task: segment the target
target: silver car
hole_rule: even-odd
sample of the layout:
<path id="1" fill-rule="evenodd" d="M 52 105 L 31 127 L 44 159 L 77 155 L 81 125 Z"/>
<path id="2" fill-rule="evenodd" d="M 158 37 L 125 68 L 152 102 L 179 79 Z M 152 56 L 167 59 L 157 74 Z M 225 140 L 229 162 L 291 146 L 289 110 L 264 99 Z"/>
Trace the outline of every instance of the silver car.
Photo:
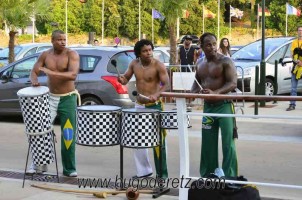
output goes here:
<path id="1" fill-rule="evenodd" d="M 265 83 L 266 95 L 273 95 L 276 89 L 276 94 L 283 94 L 290 93 L 291 89 L 291 69 L 293 65 L 290 51 L 293 39 L 293 37 L 280 37 L 276 38 L 269 38 L 265 39 L 265 51 L 266 73 L 265 77 L 266 77 Z M 259 68 L 260 66 L 262 47 L 262 41 L 258 40 L 241 48 L 232 55 L 232 59 L 233 59 L 237 68 L 238 80 L 237 86 L 242 92 L 243 90 L 242 83 L 244 83 L 244 94 L 250 95 L 255 95 L 255 68 L 258 64 Z M 277 88 L 274 84 L 275 76 L 275 61 L 277 60 L 278 69 L 277 80 Z M 298 87 L 298 92 L 302 92 L 302 84 L 300 81 Z"/>
<path id="2" fill-rule="evenodd" d="M 52 46 L 52 44 L 48 43 L 30 43 L 26 44 L 16 45 L 14 48 L 15 57 L 15 61 L 20 60 L 20 59 L 33 54 L 44 51 L 51 48 Z M 5 48 L 0 51 L 0 67 L 6 66 L 8 63 L 9 48 Z"/>
<path id="3" fill-rule="evenodd" d="M 82 105 L 91 105 L 98 104 L 119 106 L 125 108 L 133 107 L 134 103 L 130 98 L 129 93 L 132 93 L 133 88 L 128 88 L 128 85 L 135 86 L 132 82 L 125 86 L 121 85 L 117 80 L 117 71 L 114 65 L 119 69 L 120 73 L 124 73 L 130 63 L 135 57 L 133 50 L 125 50 L 125 48 L 108 48 L 89 47 L 85 48 L 74 48 L 80 54 L 80 71 L 76 81 L 76 88 L 81 95 Z M 30 86 L 31 84 L 29 77 L 34 64 L 37 61 L 39 54 L 34 54 L 6 66 L 0 69 L 0 114 L 17 114 L 21 113 L 18 97 L 16 93 L 19 89 Z M 39 81 L 42 85 L 46 85 L 47 78 L 43 73 L 38 77 Z M 116 60 L 113 63 L 112 60 Z"/>

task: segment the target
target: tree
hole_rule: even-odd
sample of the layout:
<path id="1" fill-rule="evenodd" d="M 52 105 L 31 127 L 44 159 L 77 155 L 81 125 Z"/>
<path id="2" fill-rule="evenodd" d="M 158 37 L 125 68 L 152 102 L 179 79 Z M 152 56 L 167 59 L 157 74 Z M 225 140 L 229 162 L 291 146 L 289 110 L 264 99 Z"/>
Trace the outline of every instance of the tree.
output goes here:
<path id="1" fill-rule="evenodd" d="M 170 1 L 172 0 L 162 0 L 161 3 L 161 10 L 160 8 L 161 13 L 165 16 L 165 20 L 168 27 L 170 46 L 170 64 L 175 66 L 176 62 L 177 47 L 176 34 L 176 28 L 177 18 L 182 16 L 182 11 L 187 8 L 187 5 L 193 0 L 176 0 Z"/>
<path id="2" fill-rule="evenodd" d="M 9 30 L 9 59 L 8 57 L 9 63 L 10 63 L 14 61 L 14 51 L 15 37 L 18 32 L 16 31 L 20 28 L 24 28 L 29 24 L 31 20 L 30 18 L 33 17 L 40 17 L 38 18 L 46 17 L 47 10 L 48 6 L 47 6 L 49 1 L 47 0 L 1 0 L 0 15 L 0 17 L 7 26 Z"/>

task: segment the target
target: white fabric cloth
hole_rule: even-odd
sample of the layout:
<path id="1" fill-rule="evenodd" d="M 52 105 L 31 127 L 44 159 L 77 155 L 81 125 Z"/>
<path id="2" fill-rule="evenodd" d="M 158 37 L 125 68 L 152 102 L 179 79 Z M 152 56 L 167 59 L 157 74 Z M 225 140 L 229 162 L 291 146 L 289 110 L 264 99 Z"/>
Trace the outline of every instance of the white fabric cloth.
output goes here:
<path id="1" fill-rule="evenodd" d="M 136 167 L 138 177 L 147 175 L 151 173 L 153 173 L 152 167 L 150 161 L 148 153 L 148 149 L 147 148 L 145 149 L 134 149 L 134 159 Z M 145 106 L 135 103 L 135 108 L 145 108 Z"/>

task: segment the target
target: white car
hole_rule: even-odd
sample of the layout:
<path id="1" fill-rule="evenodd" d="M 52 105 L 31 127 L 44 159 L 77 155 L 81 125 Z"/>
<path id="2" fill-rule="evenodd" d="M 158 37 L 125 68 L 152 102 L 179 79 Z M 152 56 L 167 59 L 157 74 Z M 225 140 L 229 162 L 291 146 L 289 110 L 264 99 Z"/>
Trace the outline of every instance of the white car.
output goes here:
<path id="1" fill-rule="evenodd" d="M 169 66 L 170 54 L 170 47 L 155 47 L 153 51 L 153 57 L 157 59 L 163 63 L 164 63 L 166 67 Z"/>
<path id="2" fill-rule="evenodd" d="M 293 66 L 290 50 L 292 42 L 294 38 L 292 37 L 279 37 L 277 38 L 269 38 L 265 39 L 265 53 L 266 73 L 265 77 L 266 77 L 265 83 L 266 95 L 271 95 L 275 94 L 275 89 L 277 94 L 283 94 L 290 93 L 291 89 L 291 69 Z M 262 41 L 258 40 L 241 48 L 232 55 L 232 58 L 237 68 L 238 80 L 237 87 L 247 95 L 255 95 L 255 71 L 257 64 L 259 67 L 259 73 L 261 72 L 260 67 L 262 47 Z M 275 76 L 275 61 L 277 61 L 277 66 L 278 71 L 277 78 L 277 88 L 274 84 Z M 298 92 L 302 92 L 302 84 L 300 81 L 298 87 Z M 242 86 L 244 82 L 244 89 Z"/>
<path id="3" fill-rule="evenodd" d="M 15 45 L 14 49 L 15 57 L 15 61 L 20 60 L 20 59 L 33 54 L 44 51 L 51 48 L 53 44 L 49 43 L 26 43 L 28 44 Z M 8 63 L 9 48 L 7 47 L 0 51 L 0 67 L 6 66 Z"/>

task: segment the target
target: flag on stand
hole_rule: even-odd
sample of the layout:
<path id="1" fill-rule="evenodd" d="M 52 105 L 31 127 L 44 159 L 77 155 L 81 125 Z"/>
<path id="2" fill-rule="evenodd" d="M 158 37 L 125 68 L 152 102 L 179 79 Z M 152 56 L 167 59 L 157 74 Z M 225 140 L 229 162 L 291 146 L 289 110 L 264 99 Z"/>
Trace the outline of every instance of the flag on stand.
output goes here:
<path id="1" fill-rule="evenodd" d="M 233 8 L 235 7 L 230 6 L 230 17 L 235 17 L 239 19 L 241 19 L 243 16 L 243 11 L 242 11 L 237 8 Z"/>
<path id="2" fill-rule="evenodd" d="M 209 10 L 205 8 L 204 11 L 204 17 L 207 18 L 215 18 L 216 14 L 215 14 Z"/>
<path id="3" fill-rule="evenodd" d="M 258 16 L 262 16 L 262 7 L 260 6 L 258 6 Z M 265 9 L 265 13 L 264 11 L 265 15 L 266 16 L 271 16 L 271 15 L 270 11 L 266 8 Z"/>
<path id="4" fill-rule="evenodd" d="M 187 10 L 182 10 L 182 18 L 188 18 L 189 16 L 189 11 Z"/>
<path id="5" fill-rule="evenodd" d="M 164 18 L 164 16 L 158 11 L 154 9 L 152 9 L 152 16 L 154 19 L 158 19 L 163 20 Z"/>
<path id="6" fill-rule="evenodd" d="M 300 10 L 292 6 L 287 3 L 286 5 L 287 7 L 286 6 L 287 11 L 287 15 L 293 15 L 300 16 L 301 12 Z"/>

